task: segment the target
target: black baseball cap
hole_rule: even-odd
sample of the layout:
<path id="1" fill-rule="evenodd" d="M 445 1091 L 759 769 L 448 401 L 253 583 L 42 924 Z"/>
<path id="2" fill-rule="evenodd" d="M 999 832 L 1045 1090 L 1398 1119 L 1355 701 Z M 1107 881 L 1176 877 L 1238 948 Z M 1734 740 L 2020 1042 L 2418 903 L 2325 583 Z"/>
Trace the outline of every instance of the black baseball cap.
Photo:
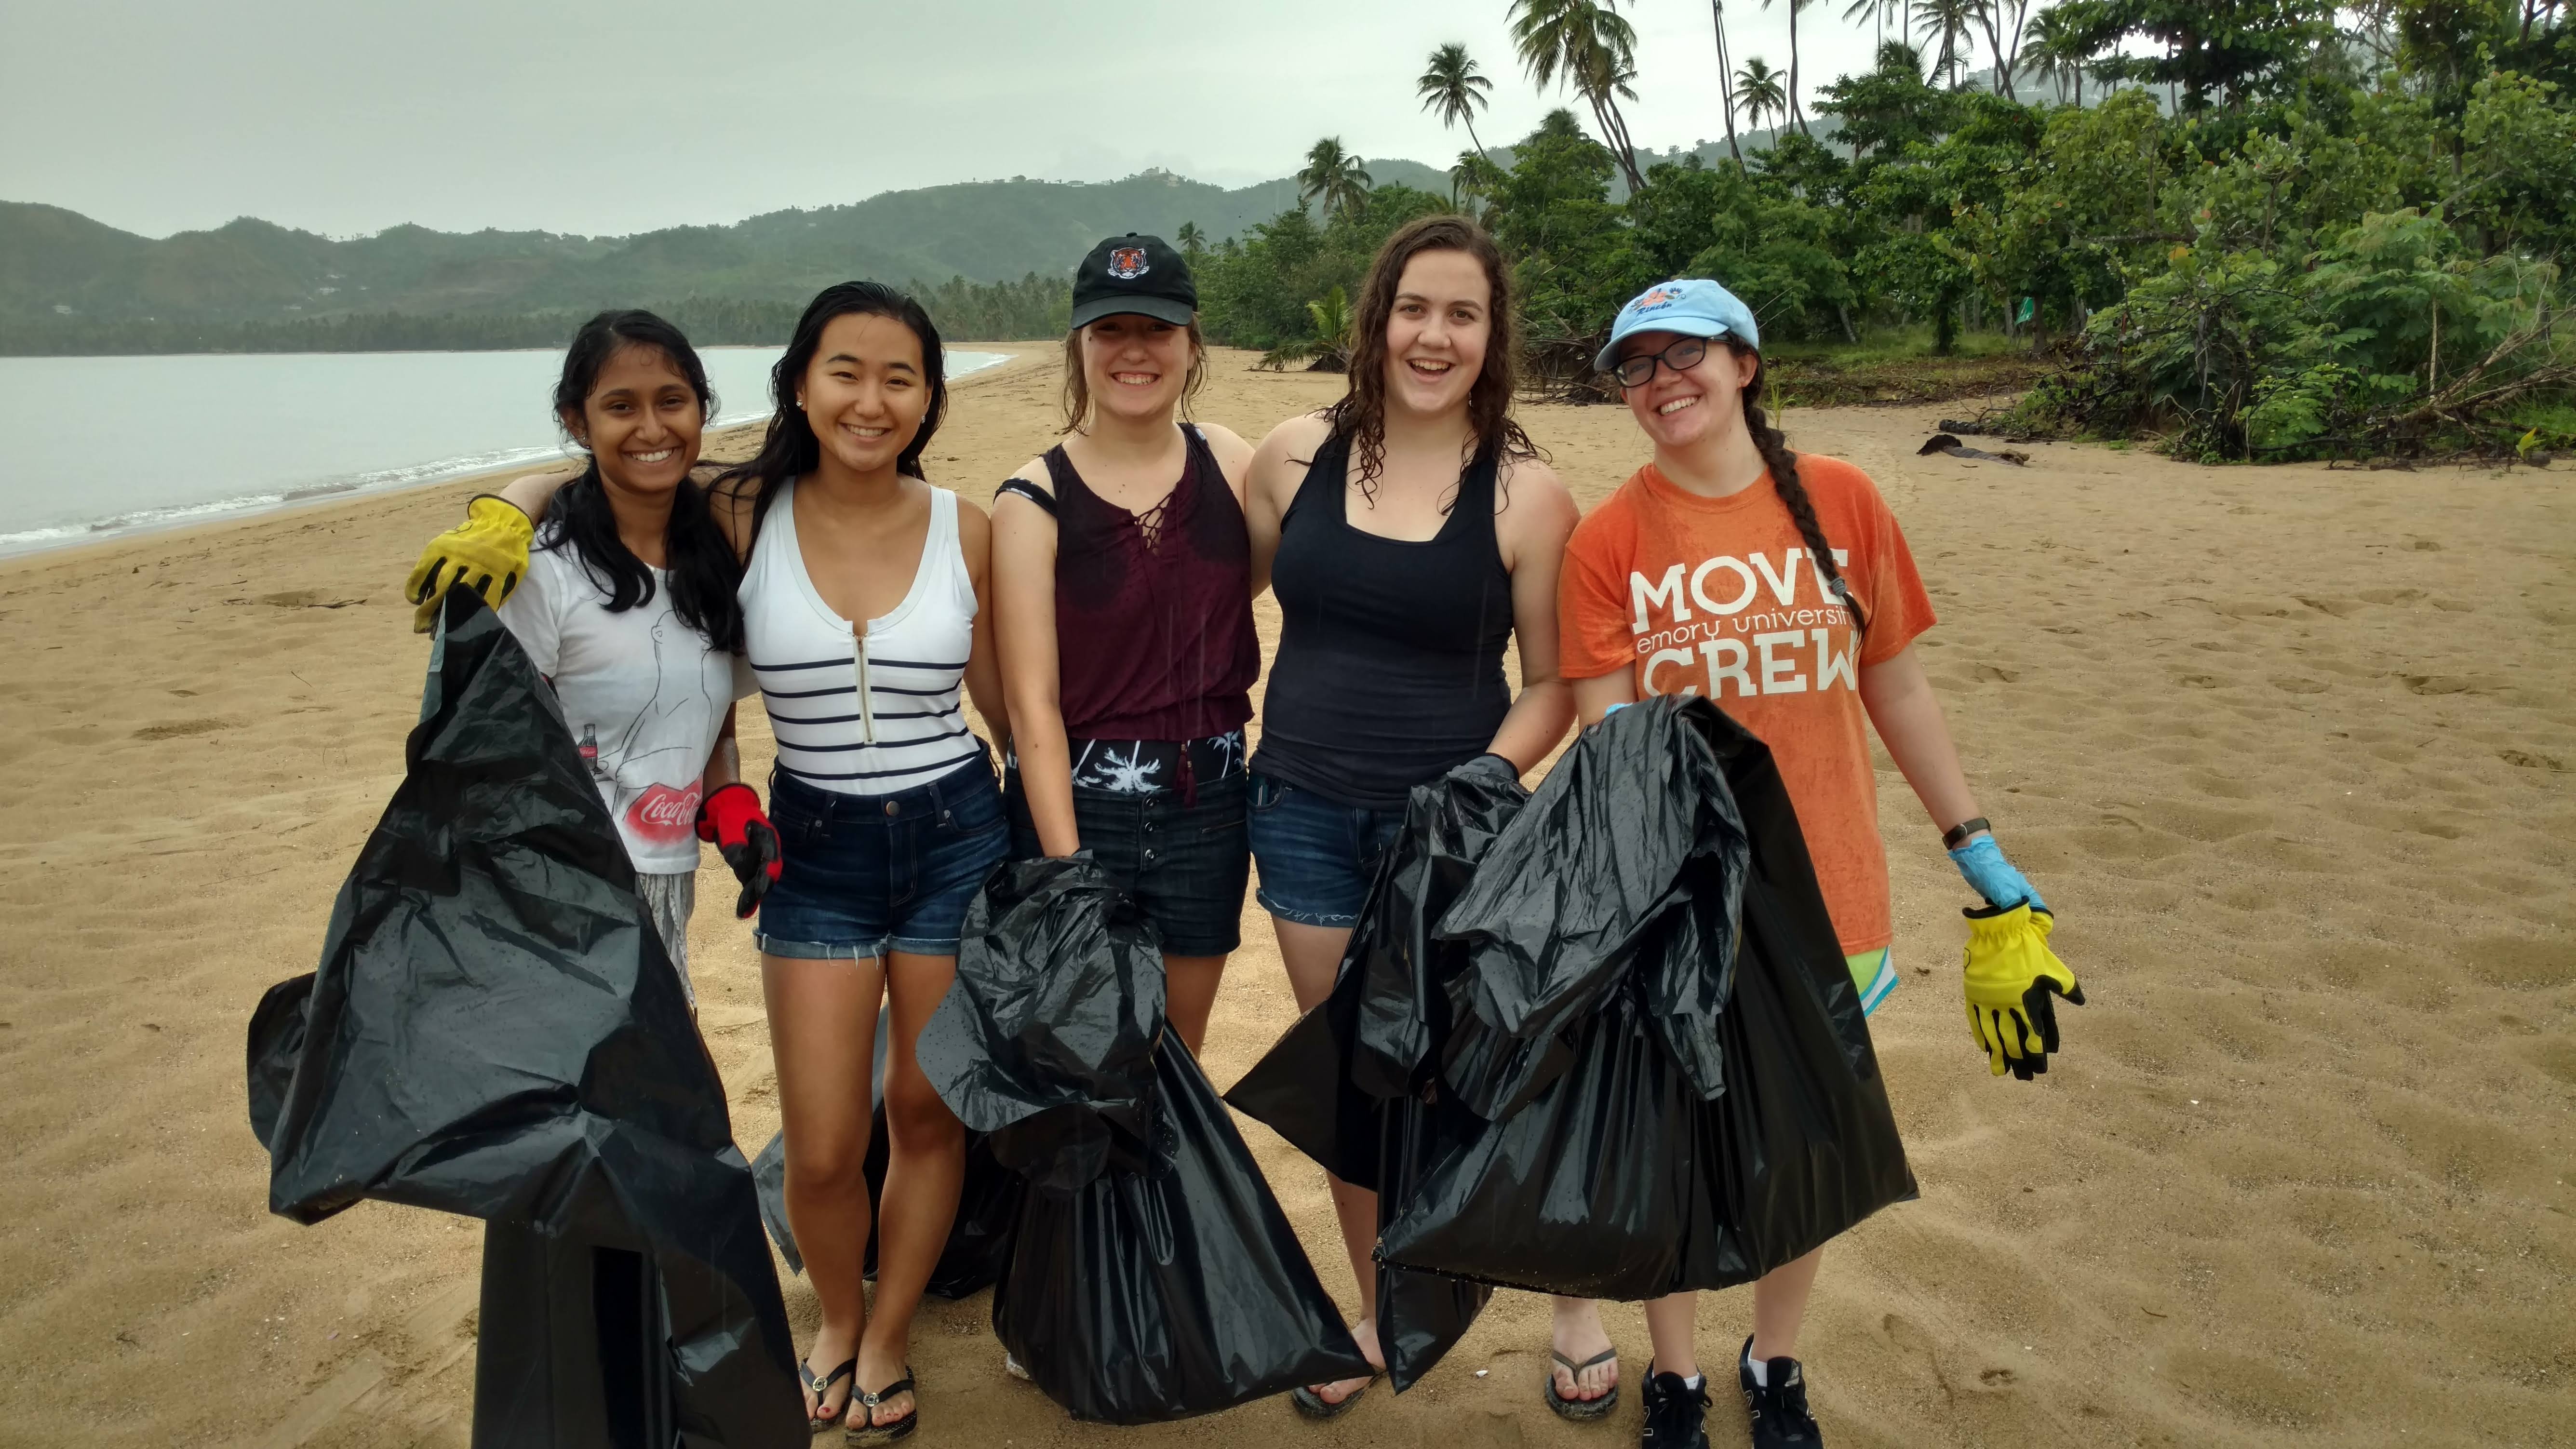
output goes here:
<path id="1" fill-rule="evenodd" d="M 1072 291 L 1071 327 L 1079 329 L 1106 316 L 1138 314 L 1178 326 L 1187 326 L 1196 316 L 1197 292 L 1186 262 L 1180 253 L 1159 237 L 1133 233 L 1100 241 L 1086 256 L 1077 270 Z"/>

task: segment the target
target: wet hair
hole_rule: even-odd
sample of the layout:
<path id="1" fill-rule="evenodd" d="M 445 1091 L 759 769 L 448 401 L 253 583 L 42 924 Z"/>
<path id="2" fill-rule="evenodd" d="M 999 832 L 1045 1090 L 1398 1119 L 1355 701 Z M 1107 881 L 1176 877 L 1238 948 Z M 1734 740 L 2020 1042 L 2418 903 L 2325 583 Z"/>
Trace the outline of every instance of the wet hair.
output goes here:
<path id="1" fill-rule="evenodd" d="M 1491 237 L 1474 220 L 1458 215 L 1435 215 L 1418 219 L 1397 230 L 1379 249 L 1363 283 L 1355 312 L 1346 396 L 1326 411 L 1334 432 L 1349 439 L 1356 466 L 1354 476 L 1364 496 L 1374 500 L 1374 481 L 1383 469 L 1386 409 L 1387 333 L 1403 272 L 1413 258 L 1427 252 L 1450 250 L 1466 253 L 1480 264 L 1490 287 L 1489 335 L 1480 373 L 1469 391 L 1467 406 L 1480 457 L 1535 458 L 1540 451 L 1509 413 L 1515 396 L 1518 329 L 1508 268 Z"/>
<path id="2" fill-rule="evenodd" d="M 1091 400 L 1081 347 L 1086 326 L 1070 329 L 1065 340 L 1062 399 L 1063 425 L 1060 431 L 1066 435 L 1081 430 L 1090 420 Z M 1207 368 L 1205 338 L 1195 315 L 1185 329 L 1192 346 L 1192 358 L 1179 399 L 1179 415 L 1186 420 L 1190 415 L 1190 404 L 1206 382 Z"/>
<path id="3" fill-rule="evenodd" d="M 1747 432 L 1763 458 L 1775 488 L 1829 589 L 1852 615 L 1857 633 L 1865 639 L 1869 620 L 1842 575 L 1808 493 L 1798 475 L 1796 456 L 1788 447 L 1782 432 L 1770 424 L 1760 402 L 1765 367 L 1757 351 L 1732 337 L 1721 339 L 1732 357 L 1754 356 L 1756 368 L 1739 393 Z"/>
<path id="4" fill-rule="evenodd" d="M 779 484 L 810 472 L 820 464 L 821 446 L 798 399 L 807 369 L 819 351 L 826 325 L 844 315 L 873 315 L 899 322 L 913 330 L 920 346 L 930 399 L 915 437 L 897 459 L 898 473 L 927 480 L 920 461 L 944 418 L 948 397 L 941 340 L 935 325 L 918 300 L 875 281 L 853 281 L 830 285 L 815 297 L 798 320 L 785 351 L 771 372 L 774 412 L 757 455 L 722 472 L 714 484 L 732 498 L 752 493 L 751 538 L 755 538 Z"/>
<path id="5" fill-rule="evenodd" d="M 715 650 L 740 652 L 744 626 L 736 594 L 742 570 L 737 556 L 714 519 L 701 485 L 685 478 L 675 492 L 665 535 L 666 573 L 674 613 Z M 651 603 L 658 592 L 654 572 L 623 542 L 595 452 L 580 477 L 559 492 L 548 508 L 540 548 L 569 552 L 596 586 L 608 595 L 606 609 L 615 614 Z M 553 398 L 557 421 L 571 433 L 573 420 L 585 419 L 587 403 L 608 363 L 627 349 L 649 350 L 668 363 L 688 385 L 699 403 L 702 424 L 715 416 L 717 402 L 698 354 L 676 326 L 641 309 L 599 312 L 580 327 L 567 351 Z"/>

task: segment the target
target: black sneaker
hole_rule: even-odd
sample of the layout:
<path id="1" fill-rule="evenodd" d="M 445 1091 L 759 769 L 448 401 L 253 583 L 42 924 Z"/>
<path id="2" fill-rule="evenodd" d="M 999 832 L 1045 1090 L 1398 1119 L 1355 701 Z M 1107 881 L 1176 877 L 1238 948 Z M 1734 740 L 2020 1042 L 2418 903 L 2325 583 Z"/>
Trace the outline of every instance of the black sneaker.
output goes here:
<path id="1" fill-rule="evenodd" d="M 1710 1403 L 1704 1379 L 1696 1389 L 1678 1374 L 1657 1374 L 1650 1362 L 1643 1394 L 1645 1420 L 1641 1449 L 1709 1449 L 1704 1426 L 1704 1414 Z"/>
<path id="2" fill-rule="evenodd" d="M 1791 1358 L 1774 1358 L 1765 1363 L 1765 1384 L 1756 1385 L 1751 1368 L 1751 1340 L 1749 1336 L 1739 1357 L 1739 1383 L 1750 1414 L 1751 1443 L 1755 1449 L 1821 1449 L 1821 1432 L 1807 1405 L 1806 1389 L 1800 1362 Z"/>

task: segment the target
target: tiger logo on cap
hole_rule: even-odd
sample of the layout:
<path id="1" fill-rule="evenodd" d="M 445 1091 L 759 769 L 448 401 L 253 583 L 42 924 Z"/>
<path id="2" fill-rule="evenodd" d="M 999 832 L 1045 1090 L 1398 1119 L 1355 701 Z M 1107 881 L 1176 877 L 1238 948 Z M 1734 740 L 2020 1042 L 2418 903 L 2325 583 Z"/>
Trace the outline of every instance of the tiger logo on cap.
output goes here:
<path id="1" fill-rule="evenodd" d="M 1117 247 L 1110 252 L 1107 268 L 1108 274 L 1120 280 L 1132 281 L 1146 274 L 1150 269 L 1145 249 L 1141 247 Z"/>

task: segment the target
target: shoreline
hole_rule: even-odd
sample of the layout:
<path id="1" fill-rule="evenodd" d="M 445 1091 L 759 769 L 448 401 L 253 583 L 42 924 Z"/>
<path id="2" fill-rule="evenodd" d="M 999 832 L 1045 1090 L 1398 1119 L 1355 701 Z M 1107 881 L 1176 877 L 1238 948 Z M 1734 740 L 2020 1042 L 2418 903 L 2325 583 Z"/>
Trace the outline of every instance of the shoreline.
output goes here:
<path id="1" fill-rule="evenodd" d="M 91 556 L 91 552 L 144 543 L 185 542 L 197 535 L 287 516 L 417 494 L 430 489 L 488 482 L 541 469 L 571 455 L 560 445 L 550 449 L 492 450 L 526 454 L 491 466 L 467 465 L 464 470 L 426 478 L 320 484 L 285 490 L 272 501 L 229 505 L 230 499 L 172 508 L 166 520 L 118 526 L 113 519 L 82 526 L 83 532 L 20 549 L 0 549 L 0 578 L 13 574 L 13 566 Z M 1034 355 L 1042 361 L 1053 355 L 1049 343 L 947 343 L 950 352 L 998 355 L 1006 358 L 949 380 L 951 393 L 1025 371 Z M 755 436 L 768 423 L 765 415 L 708 428 L 704 451 L 712 457 L 740 437 Z M 437 463 L 411 465 L 411 469 L 437 469 Z M 398 467 L 376 471 L 397 474 L 408 470 Z M 190 517 L 199 510 L 210 516 Z"/>

